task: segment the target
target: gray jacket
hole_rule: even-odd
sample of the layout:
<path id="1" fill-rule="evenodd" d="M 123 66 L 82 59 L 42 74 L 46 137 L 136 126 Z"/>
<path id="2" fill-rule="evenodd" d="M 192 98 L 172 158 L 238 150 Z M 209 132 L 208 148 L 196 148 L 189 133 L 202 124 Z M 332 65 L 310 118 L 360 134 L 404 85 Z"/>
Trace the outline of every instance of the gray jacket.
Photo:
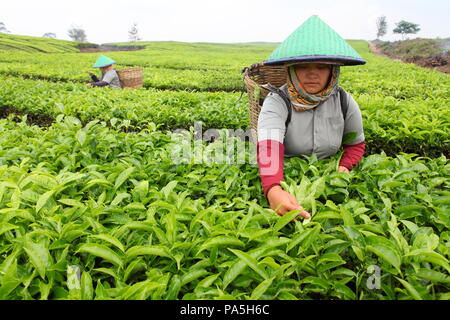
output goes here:
<path id="1" fill-rule="evenodd" d="M 111 69 L 106 72 L 107 73 L 102 74 L 102 78 L 100 80 L 108 83 L 110 88 L 121 88 L 119 77 L 117 72 L 115 69 Z"/>
<path id="2" fill-rule="evenodd" d="M 350 94 L 347 93 L 348 107 L 346 118 L 344 120 L 340 104 L 340 93 L 336 91 L 327 101 L 321 103 L 311 110 L 299 112 L 292 109 L 292 118 L 287 130 L 285 124 L 288 115 L 288 111 L 282 98 L 277 94 L 269 93 L 265 100 L 260 113 L 258 121 L 258 141 L 271 140 L 276 140 L 285 145 L 285 157 L 316 154 L 319 159 L 323 159 L 336 154 L 341 146 L 345 134 L 352 133 L 356 134 L 353 140 L 345 144 L 352 145 L 365 141 L 361 112 L 357 103 Z M 283 89 L 287 95 L 287 84 L 279 89 Z"/>

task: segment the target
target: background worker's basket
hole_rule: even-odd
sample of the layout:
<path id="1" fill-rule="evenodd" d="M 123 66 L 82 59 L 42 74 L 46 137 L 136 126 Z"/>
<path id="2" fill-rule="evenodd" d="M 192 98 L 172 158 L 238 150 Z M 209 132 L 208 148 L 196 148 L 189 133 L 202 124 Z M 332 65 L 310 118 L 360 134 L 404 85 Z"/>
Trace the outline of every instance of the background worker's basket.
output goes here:
<path id="1" fill-rule="evenodd" d="M 141 68 L 129 68 L 125 69 L 117 70 L 120 82 L 122 88 L 142 88 L 143 86 L 143 69 Z"/>
<path id="2" fill-rule="evenodd" d="M 262 63 L 258 63 L 244 69 L 244 81 L 247 87 L 249 106 L 249 115 L 253 142 L 257 143 L 257 127 L 259 114 L 264 100 L 270 91 L 263 87 L 265 85 L 270 84 L 276 87 L 281 87 L 287 82 L 287 71 L 285 66 L 267 66 Z"/>

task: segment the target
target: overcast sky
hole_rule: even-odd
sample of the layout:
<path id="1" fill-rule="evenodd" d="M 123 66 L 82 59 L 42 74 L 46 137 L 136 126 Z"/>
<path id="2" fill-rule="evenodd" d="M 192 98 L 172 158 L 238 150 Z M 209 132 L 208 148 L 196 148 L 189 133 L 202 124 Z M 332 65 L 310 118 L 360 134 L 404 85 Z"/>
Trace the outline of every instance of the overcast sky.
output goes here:
<path id="1" fill-rule="evenodd" d="M 443 38 L 450 37 L 450 0 L 317 0 L 227 0 L 223 1 L 203 0 L 79 0 L 75 1 L 53 0 L 2 0 L 0 6 L 0 21 L 14 34 L 41 36 L 47 32 L 55 32 L 58 39 L 68 39 L 67 30 L 73 25 L 81 26 L 86 32 L 88 41 L 95 43 L 120 42 L 128 42 L 128 31 L 134 22 L 138 23 L 139 36 L 147 41 L 166 40 L 193 42 L 249 42 L 256 41 L 281 42 L 310 16 L 316 14 L 346 39 L 363 39 L 370 40 L 376 37 L 376 18 L 382 15 L 387 17 L 389 31 L 384 40 L 398 40 L 402 37 L 392 34 L 396 21 L 405 20 L 419 24 L 422 30 L 415 37 L 434 38 L 439 37 Z"/>

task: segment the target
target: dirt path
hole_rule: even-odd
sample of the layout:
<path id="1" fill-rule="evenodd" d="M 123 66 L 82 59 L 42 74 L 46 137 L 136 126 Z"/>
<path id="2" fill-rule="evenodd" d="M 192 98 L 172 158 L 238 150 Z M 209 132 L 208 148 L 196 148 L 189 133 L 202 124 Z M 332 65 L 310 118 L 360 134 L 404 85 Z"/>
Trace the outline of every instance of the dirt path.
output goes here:
<path id="1" fill-rule="evenodd" d="M 402 60 L 393 58 L 386 55 L 382 53 L 381 49 L 375 45 L 375 43 L 371 41 L 369 41 L 369 46 L 371 53 L 372 53 L 376 55 L 391 59 L 391 60 L 399 62 L 403 62 Z"/>

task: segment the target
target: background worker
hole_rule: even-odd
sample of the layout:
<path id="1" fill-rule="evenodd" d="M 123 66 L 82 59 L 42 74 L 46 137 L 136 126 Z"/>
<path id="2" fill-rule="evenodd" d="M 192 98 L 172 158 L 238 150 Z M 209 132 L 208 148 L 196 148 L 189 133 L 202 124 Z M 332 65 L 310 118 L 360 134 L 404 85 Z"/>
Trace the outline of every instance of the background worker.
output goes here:
<path id="1" fill-rule="evenodd" d="M 99 79 L 96 75 L 91 72 L 87 72 L 91 75 L 92 82 L 88 83 L 87 86 L 102 87 L 108 86 L 111 88 L 116 88 L 121 89 L 120 79 L 116 71 L 113 66 L 116 62 L 110 58 L 105 56 L 101 55 L 93 66 L 93 68 L 100 68 L 101 72 L 101 78 Z"/>

